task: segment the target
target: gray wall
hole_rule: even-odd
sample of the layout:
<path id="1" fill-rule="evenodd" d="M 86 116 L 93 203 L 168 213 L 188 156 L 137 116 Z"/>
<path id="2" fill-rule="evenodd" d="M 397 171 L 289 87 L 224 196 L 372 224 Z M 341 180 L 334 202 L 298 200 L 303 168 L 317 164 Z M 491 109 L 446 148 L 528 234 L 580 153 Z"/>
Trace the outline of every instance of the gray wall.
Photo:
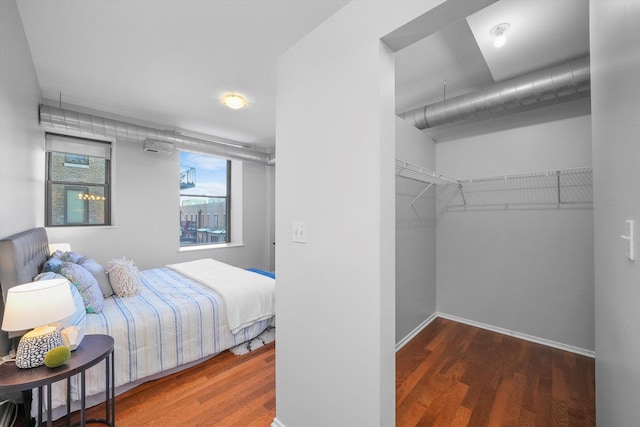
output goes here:
<path id="1" fill-rule="evenodd" d="M 444 213 L 437 225 L 437 291 L 439 312 L 587 350 L 594 350 L 593 267 L 593 211 L 589 209 L 573 210 L 528 210 L 469 211 Z M 591 124 L 589 115 L 550 122 L 436 144 L 437 171 L 455 178 L 477 177 L 556 169 L 591 166 Z"/>
<path id="2" fill-rule="evenodd" d="M 640 260 L 632 262 L 625 258 L 623 240 L 619 237 L 625 232 L 624 221 L 628 219 L 640 220 L 640 198 L 638 194 L 640 179 L 640 83 L 638 79 L 640 75 L 640 33 L 637 26 L 640 21 L 640 1 L 608 1 L 592 0 L 590 16 L 592 83 L 592 115 L 595 186 L 595 256 L 596 368 L 596 412 L 598 426 L 635 427 L 640 419 L 640 406 L 637 401 L 640 394 L 640 335 L 637 328 L 640 323 Z M 636 231 L 636 238 L 640 237 L 640 233 Z"/>
<path id="3" fill-rule="evenodd" d="M 413 208 L 408 204 L 426 188 L 427 184 L 396 176 L 396 343 L 400 342 L 408 336 L 436 311 L 436 215 L 435 186 L 430 189 L 413 203 Z M 396 158 L 410 162 L 431 169 L 435 169 L 435 143 L 421 131 L 400 118 L 396 118 Z"/>
<path id="4" fill-rule="evenodd" d="M 44 143 L 38 126 L 37 109 L 40 98 L 39 85 L 15 0 L 2 0 L 0 4 L 0 149 L 1 153 L 0 158 L 0 236 L 5 236 L 41 224 L 44 208 Z"/>

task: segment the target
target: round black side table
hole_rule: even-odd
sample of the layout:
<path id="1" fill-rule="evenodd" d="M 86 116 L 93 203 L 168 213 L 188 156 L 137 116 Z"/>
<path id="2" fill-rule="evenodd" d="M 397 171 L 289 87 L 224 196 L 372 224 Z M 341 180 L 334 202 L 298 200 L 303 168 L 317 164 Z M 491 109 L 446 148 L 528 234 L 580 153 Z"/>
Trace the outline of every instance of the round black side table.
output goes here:
<path id="1" fill-rule="evenodd" d="M 38 388 L 38 414 L 37 425 L 42 426 L 43 410 L 43 387 L 46 387 L 47 403 L 47 426 L 52 426 L 51 411 L 51 385 L 56 382 L 65 379 L 67 380 L 67 425 L 70 426 L 70 409 L 71 405 L 70 386 L 72 376 L 80 374 L 81 391 L 80 426 L 84 426 L 88 423 L 101 423 L 111 427 L 115 427 L 115 391 L 114 382 L 115 368 L 113 356 L 114 340 L 111 336 L 95 334 L 96 335 L 86 335 L 76 350 L 72 352 L 69 360 L 63 365 L 53 369 L 43 366 L 27 369 L 17 368 L 14 363 L 6 363 L 0 366 L 0 391 L 27 391 Z M 86 395 L 85 372 L 105 359 L 105 399 L 106 413 L 104 419 L 86 419 Z"/>

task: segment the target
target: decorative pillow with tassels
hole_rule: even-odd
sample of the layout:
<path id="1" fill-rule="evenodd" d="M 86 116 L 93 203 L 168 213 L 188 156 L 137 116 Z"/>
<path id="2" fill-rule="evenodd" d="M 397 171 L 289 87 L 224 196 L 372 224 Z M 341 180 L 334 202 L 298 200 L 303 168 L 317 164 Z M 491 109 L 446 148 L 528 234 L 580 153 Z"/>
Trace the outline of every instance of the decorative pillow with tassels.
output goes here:
<path id="1" fill-rule="evenodd" d="M 133 261 L 124 258 L 120 259 L 113 259 L 107 263 L 106 268 L 111 286 L 115 294 L 120 297 L 125 297 L 138 295 L 142 289 L 142 285 L 139 276 L 139 270 Z"/>

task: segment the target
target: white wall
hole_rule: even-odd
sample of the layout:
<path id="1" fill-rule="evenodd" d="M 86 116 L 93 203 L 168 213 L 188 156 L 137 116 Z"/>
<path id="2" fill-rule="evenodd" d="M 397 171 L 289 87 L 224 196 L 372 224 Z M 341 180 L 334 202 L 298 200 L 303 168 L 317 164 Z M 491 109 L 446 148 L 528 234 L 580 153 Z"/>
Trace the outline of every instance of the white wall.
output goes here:
<path id="1" fill-rule="evenodd" d="M 427 319 L 436 312 L 436 214 L 435 185 L 414 202 L 411 208 L 410 203 L 426 188 L 428 184 L 396 176 L 396 343 L 400 343 Z M 433 170 L 435 166 L 435 143 L 421 131 L 402 119 L 396 117 L 396 158 Z"/>
<path id="2" fill-rule="evenodd" d="M 589 209 L 505 210 L 447 212 L 440 218 L 437 228 L 437 281 L 438 311 L 448 314 L 590 351 L 594 350 L 593 265 L 593 211 Z M 591 124 L 589 116 L 576 117 L 436 144 L 437 171 L 455 178 L 479 177 L 545 170 L 591 166 Z"/>
<path id="3" fill-rule="evenodd" d="M 268 271 L 275 271 L 275 254 L 276 250 L 275 233 L 275 167 L 271 167 L 266 170 L 267 174 L 268 186 L 267 196 L 268 204 L 268 215 L 265 219 L 268 225 L 268 236 L 267 244 L 269 248 L 269 258 Z"/>
<path id="4" fill-rule="evenodd" d="M 40 97 L 39 85 L 15 0 L 2 0 L 0 4 L 0 174 L 0 236 L 4 236 L 43 224 L 44 200 L 44 160 L 43 141 L 39 130 L 37 114 Z"/>
<path id="5" fill-rule="evenodd" d="M 592 71 L 591 81 L 594 172 L 595 261 L 596 361 L 596 410 L 598 426 L 636 427 L 640 418 L 640 406 L 637 399 L 640 393 L 640 335 L 637 328 L 640 323 L 640 261 L 630 262 L 624 257 L 624 241 L 619 236 L 625 232 L 624 221 L 628 219 L 640 220 L 640 199 L 638 192 L 640 181 L 640 144 L 638 140 L 640 133 L 640 83 L 638 79 L 640 72 L 640 33 L 637 26 L 640 21 L 640 2 L 627 0 L 611 1 L 591 0 L 590 6 L 591 59 Z"/>
<path id="6" fill-rule="evenodd" d="M 314 30 L 280 58 L 278 73 L 277 119 L 276 222 L 278 297 L 276 377 L 277 402 L 275 426 L 389 426 L 395 423 L 395 319 L 394 315 L 395 273 L 395 203 L 388 203 L 394 194 L 394 83 L 392 54 L 381 47 L 380 37 L 434 6 L 437 2 L 396 2 L 351 2 Z M 292 221 L 307 221 L 308 243 L 292 243 L 291 236 Z"/>

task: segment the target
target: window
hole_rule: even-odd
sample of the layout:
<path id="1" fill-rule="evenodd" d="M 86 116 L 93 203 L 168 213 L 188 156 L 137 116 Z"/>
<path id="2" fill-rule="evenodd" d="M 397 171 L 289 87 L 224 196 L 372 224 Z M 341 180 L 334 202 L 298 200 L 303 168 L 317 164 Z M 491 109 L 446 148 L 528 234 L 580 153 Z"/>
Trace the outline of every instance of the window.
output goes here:
<path id="1" fill-rule="evenodd" d="M 76 226 L 111 225 L 110 204 L 110 166 L 111 144 L 107 142 L 52 134 L 46 134 L 46 226 L 50 227 L 59 226 Z"/>
<path id="2" fill-rule="evenodd" d="M 230 241 L 230 225 L 226 219 L 229 218 L 230 206 L 230 187 L 231 161 L 211 156 L 186 152 L 180 152 L 180 221 L 179 226 L 181 247 L 199 245 L 222 244 Z M 211 217 L 215 218 L 213 223 L 209 222 Z"/>

